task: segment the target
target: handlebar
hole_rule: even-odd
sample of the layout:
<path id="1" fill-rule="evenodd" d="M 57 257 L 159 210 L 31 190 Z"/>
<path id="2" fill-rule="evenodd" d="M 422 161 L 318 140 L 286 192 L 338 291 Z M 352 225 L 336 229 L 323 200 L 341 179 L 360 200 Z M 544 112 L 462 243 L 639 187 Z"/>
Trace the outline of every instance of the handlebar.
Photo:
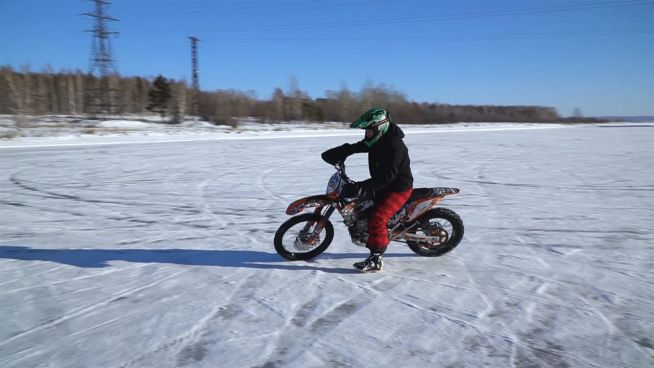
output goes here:
<path id="1" fill-rule="evenodd" d="M 352 184 L 356 182 L 352 180 L 347 176 L 347 175 L 345 171 L 345 163 L 344 161 L 340 161 L 335 164 L 334 165 L 335 168 L 339 173 L 342 179 L 346 182 Z"/>

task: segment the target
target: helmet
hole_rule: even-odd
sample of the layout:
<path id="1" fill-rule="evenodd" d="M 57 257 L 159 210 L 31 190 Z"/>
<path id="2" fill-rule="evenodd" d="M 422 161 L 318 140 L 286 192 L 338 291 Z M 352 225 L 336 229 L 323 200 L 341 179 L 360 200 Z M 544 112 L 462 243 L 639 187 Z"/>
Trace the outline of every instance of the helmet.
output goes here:
<path id="1" fill-rule="evenodd" d="M 366 137 L 363 142 L 370 147 L 380 139 L 382 135 L 388 131 L 390 120 L 390 115 L 388 111 L 382 108 L 374 108 L 367 111 L 358 119 L 350 125 L 350 128 L 357 128 L 371 130 L 371 134 L 366 134 Z"/>

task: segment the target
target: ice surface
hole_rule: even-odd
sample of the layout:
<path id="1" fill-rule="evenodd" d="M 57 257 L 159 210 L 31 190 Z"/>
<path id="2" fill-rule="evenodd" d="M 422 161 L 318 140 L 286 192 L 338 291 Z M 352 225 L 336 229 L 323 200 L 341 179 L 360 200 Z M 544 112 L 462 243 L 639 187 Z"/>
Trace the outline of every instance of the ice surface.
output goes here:
<path id="1" fill-rule="evenodd" d="M 358 137 L 326 133 L 261 132 L 232 139 L 197 135 L 162 144 L 152 137 L 149 144 L 106 144 L 148 141 L 127 136 L 114 141 L 68 137 L 60 147 L 49 147 L 57 140 L 13 140 L 0 143 L 0 367 L 9 367 L 590 367 L 650 367 L 654 365 L 654 178 L 654 128 L 646 126 L 624 127 L 579 126 L 542 129 L 515 126 L 511 129 L 406 129 L 416 186 L 456 186 L 463 191 L 441 203 L 461 215 L 467 230 L 460 247 L 440 258 L 419 258 L 401 244 L 391 244 L 382 274 L 359 274 L 350 265 L 366 256 L 363 250 L 351 244 L 337 214 L 332 217 L 337 235 L 327 252 L 311 262 L 288 262 L 275 254 L 271 241 L 276 228 L 286 219 L 285 206 L 301 196 L 322 193 L 333 170 L 319 159 L 321 151 Z M 350 176 L 365 180 L 367 168 L 365 155 L 349 158 Z"/>

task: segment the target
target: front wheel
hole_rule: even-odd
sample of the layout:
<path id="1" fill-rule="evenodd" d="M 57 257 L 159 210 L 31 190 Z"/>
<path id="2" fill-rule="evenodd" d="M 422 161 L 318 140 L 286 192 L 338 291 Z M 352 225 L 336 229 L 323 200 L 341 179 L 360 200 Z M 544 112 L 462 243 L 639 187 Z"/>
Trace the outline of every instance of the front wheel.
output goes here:
<path id="1" fill-rule="evenodd" d="M 409 233 L 425 240 L 407 240 L 407 243 L 411 250 L 417 254 L 423 256 L 433 257 L 442 255 L 452 250 L 459 244 L 463 237 L 464 232 L 464 228 L 462 220 L 455 212 L 445 208 L 435 208 L 422 216 L 416 220 L 417 225 L 406 233 Z"/>
<path id="2" fill-rule="evenodd" d="M 329 220 L 324 217 L 317 214 L 303 214 L 291 218 L 282 224 L 277 231 L 274 238 L 274 243 L 276 252 L 287 260 L 307 260 L 315 257 L 325 251 L 332 241 L 334 234 L 333 226 Z"/>

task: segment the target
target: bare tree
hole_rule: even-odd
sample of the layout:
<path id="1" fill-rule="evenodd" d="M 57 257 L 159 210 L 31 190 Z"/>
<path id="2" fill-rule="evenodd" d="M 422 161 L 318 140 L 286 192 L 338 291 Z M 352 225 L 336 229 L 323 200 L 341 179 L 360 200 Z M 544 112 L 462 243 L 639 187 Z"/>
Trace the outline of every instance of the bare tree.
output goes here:
<path id="1" fill-rule="evenodd" d="M 339 91 L 327 91 L 324 98 L 313 99 L 298 87 L 297 80 L 291 76 L 289 90 L 287 94 L 277 87 L 269 100 L 258 100 L 254 93 L 231 90 L 201 92 L 199 104 L 201 116 L 207 120 L 222 124 L 234 124 L 238 117 L 256 117 L 266 121 L 302 120 L 321 121 L 352 121 L 364 111 L 373 107 L 383 107 L 389 109 L 394 120 L 403 123 L 439 123 L 463 121 L 507 122 L 514 121 L 546 122 L 563 120 L 552 107 L 532 106 L 451 105 L 438 103 L 420 103 L 408 100 L 405 95 L 384 84 L 376 85 L 369 80 L 358 93 L 351 92 L 344 84 Z M 0 68 L 0 114 L 26 114 L 55 113 L 72 114 L 89 112 L 93 106 L 85 92 L 99 87 L 104 82 L 104 91 L 112 91 L 114 112 L 145 113 L 149 104 L 149 93 L 154 84 L 148 79 L 139 77 L 126 78 L 115 75 L 101 79 L 81 71 L 56 73 L 50 67 L 38 73 L 33 72 L 26 65 L 18 72 L 6 66 Z M 173 121 L 180 121 L 189 109 L 190 89 L 186 82 L 169 80 L 171 95 L 164 107 L 173 113 Z M 575 109 L 577 120 L 582 119 L 580 110 Z"/>
<path id="2" fill-rule="evenodd" d="M 286 116 L 285 115 L 286 108 L 285 107 L 285 103 L 286 99 L 284 94 L 280 88 L 276 88 L 273 93 L 272 97 L 272 101 L 273 113 L 272 119 L 276 121 L 280 121 L 285 120 Z"/>

